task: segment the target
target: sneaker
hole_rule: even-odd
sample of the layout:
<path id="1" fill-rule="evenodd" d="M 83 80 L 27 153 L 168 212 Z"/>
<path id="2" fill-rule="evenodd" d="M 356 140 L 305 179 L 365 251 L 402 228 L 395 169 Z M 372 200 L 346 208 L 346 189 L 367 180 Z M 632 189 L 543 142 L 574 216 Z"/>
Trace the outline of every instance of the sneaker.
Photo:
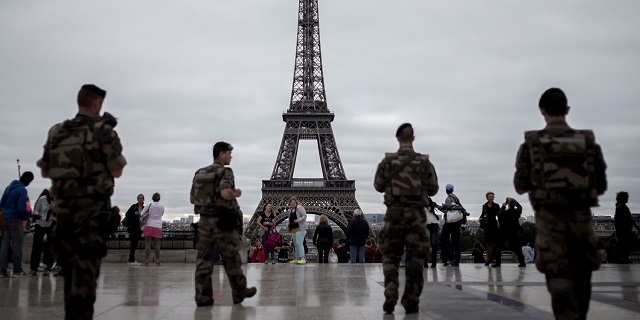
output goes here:
<path id="1" fill-rule="evenodd" d="M 245 297 L 239 299 L 235 299 L 234 297 L 234 304 L 238 304 L 242 302 L 245 298 L 250 298 L 254 296 L 257 292 L 257 290 L 255 287 L 251 287 L 246 290 Z"/>
<path id="2" fill-rule="evenodd" d="M 288 263 L 292 264 L 295 264 L 299 262 L 301 260 L 295 259 L 292 260 Z"/>
<path id="3" fill-rule="evenodd" d="M 5 272 L 1 272 L 0 274 L 0 278 L 9 278 L 9 275 Z"/>
<path id="4" fill-rule="evenodd" d="M 442 265 L 445 266 L 450 266 L 453 264 L 449 262 L 446 262 Z"/>
<path id="5" fill-rule="evenodd" d="M 143 265 L 139 262 L 133 261 L 135 262 L 128 262 L 128 265 L 131 266 L 139 266 Z"/>
<path id="6" fill-rule="evenodd" d="M 491 267 L 499 267 L 502 265 L 499 263 L 493 263 L 492 262 Z"/>
<path id="7" fill-rule="evenodd" d="M 276 264 L 276 261 L 272 261 L 272 264 Z"/>
<path id="8" fill-rule="evenodd" d="M 299 261 L 298 259 L 296 263 L 299 264 L 306 264 L 306 260 L 304 259 L 300 259 Z"/>
<path id="9" fill-rule="evenodd" d="M 26 273 L 23 271 L 21 272 L 12 274 L 12 278 L 24 278 L 31 277 L 31 275 L 30 273 Z"/>

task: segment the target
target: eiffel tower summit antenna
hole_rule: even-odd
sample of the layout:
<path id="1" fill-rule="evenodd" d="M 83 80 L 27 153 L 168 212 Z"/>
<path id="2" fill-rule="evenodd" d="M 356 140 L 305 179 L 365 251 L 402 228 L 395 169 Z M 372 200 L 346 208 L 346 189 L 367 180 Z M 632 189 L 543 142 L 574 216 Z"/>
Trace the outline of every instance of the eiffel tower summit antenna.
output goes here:
<path id="1" fill-rule="evenodd" d="M 275 214 L 274 221 L 277 224 L 288 218 L 288 199 L 295 195 L 299 204 L 305 207 L 308 214 L 324 214 L 346 232 L 348 221 L 352 219 L 354 210 L 360 208 L 355 196 L 355 180 L 347 180 L 337 147 L 331 123 L 335 116 L 327 107 L 322 64 L 319 25 L 318 0 L 299 0 L 295 64 L 291 97 L 289 108 L 282 116 L 284 122 L 286 123 L 277 159 L 270 179 L 262 181 L 262 198 L 251 219 L 245 233 L 248 239 L 256 240 L 263 231 L 255 223 L 263 206 L 267 203 L 271 203 Z M 293 178 L 299 144 L 300 140 L 316 140 L 319 152 L 322 178 Z"/>

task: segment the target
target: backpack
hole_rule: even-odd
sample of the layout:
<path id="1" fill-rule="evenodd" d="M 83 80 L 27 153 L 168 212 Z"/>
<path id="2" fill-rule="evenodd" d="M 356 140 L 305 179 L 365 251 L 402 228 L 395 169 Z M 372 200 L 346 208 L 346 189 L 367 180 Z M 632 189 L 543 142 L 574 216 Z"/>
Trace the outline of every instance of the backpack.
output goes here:
<path id="1" fill-rule="evenodd" d="M 565 132 L 550 132 L 542 130 L 539 131 L 529 131 L 525 133 L 525 139 L 529 142 L 531 159 L 533 164 L 531 174 L 531 182 L 534 188 L 533 197 L 542 200 L 575 200 L 589 198 L 597 200 L 597 192 L 595 188 L 595 175 L 594 162 L 595 138 L 592 130 L 569 130 Z"/>
<path id="2" fill-rule="evenodd" d="M 275 248 L 278 244 L 280 241 L 280 236 L 278 232 L 272 232 L 267 235 L 264 245 L 267 249 L 271 250 Z"/>
<path id="3" fill-rule="evenodd" d="M 78 117 L 65 121 L 52 127 L 49 133 L 49 138 L 47 142 L 49 150 L 49 159 L 45 159 L 49 164 L 49 176 L 52 180 L 52 192 L 59 197 L 96 196 L 112 196 L 114 188 L 114 180 L 106 164 L 102 151 L 101 140 L 102 136 L 116 125 L 117 121 L 109 113 L 104 113 L 103 117 L 98 118 Z"/>
<path id="4" fill-rule="evenodd" d="M 399 153 L 391 153 L 387 155 L 389 169 L 391 169 L 390 174 L 385 193 L 395 196 L 419 196 L 423 194 L 423 187 L 426 185 L 422 178 L 422 173 L 424 168 L 422 161 L 424 156 L 422 156 L 418 153 L 409 154 L 401 159 Z"/>

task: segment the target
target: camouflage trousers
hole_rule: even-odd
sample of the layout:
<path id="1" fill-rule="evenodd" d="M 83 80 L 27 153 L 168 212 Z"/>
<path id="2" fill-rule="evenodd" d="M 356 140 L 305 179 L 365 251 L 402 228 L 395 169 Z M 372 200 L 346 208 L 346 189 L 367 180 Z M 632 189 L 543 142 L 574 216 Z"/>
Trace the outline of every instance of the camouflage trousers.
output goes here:
<path id="1" fill-rule="evenodd" d="M 591 272 L 598 269 L 601 261 L 597 249 L 597 239 L 592 226 L 590 209 L 569 209 L 543 208 L 534 208 L 537 228 L 536 245 L 536 266 L 546 277 L 547 288 L 551 295 L 552 307 L 556 319 L 586 319 L 591 293 Z"/>
<path id="2" fill-rule="evenodd" d="M 57 223 L 52 233 L 53 247 L 53 255 L 62 269 L 64 282 L 65 319 L 92 319 L 94 311 L 93 307 L 96 297 L 97 280 L 100 272 L 101 259 L 106 254 L 105 237 L 105 226 L 110 204 L 110 200 L 103 200 L 97 201 L 93 199 L 81 198 L 73 199 L 56 199 L 56 211 Z"/>
<path id="3" fill-rule="evenodd" d="M 199 240 L 197 246 L 197 256 L 195 276 L 195 300 L 197 304 L 204 304 L 213 303 L 213 286 L 211 277 L 214 265 L 214 245 L 218 246 L 220 251 L 220 255 L 231 286 L 233 299 L 235 301 L 244 299 L 247 289 L 247 283 L 246 278 L 241 269 L 240 242 L 239 236 L 235 230 L 229 231 L 223 231 L 217 228 L 218 217 L 201 216 L 198 225 Z"/>
<path id="4" fill-rule="evenodd" d="M 387 207 L 384 226 L 380 233 L 380 249 L 383 256 L 382 261 L 385 280 L 385 305 L 393 306 L 397 303 L 399 296 L 399 263 L 404 252 L 406 249 L 406 283 L 401 302 L 405 309 L 414 310 L 418 308 L 419 298 L 422 292 L 424 283 L 423 271 L 424 267 L 423 263 L 429 252 L 429 240 L 426 227 L 426 216 L 423 207 Z"/>

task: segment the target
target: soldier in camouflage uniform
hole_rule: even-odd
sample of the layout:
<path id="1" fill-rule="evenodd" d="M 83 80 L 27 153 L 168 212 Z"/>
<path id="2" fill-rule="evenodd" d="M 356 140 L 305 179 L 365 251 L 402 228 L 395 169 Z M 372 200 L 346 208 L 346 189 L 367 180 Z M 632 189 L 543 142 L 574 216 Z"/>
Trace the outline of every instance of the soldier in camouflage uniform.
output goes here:
<path id="1" fill-rule="evenodd" d="M 556 88 L 551 88 L 544 92 L 538 105 L 547 125 L 543 130 L 525 132 L 525 141 L 518 151 L 514 181 L 515 190 L 520 194 L 527 192 L 534 210 L 537 225 L 536 250 L 536 268 L 546 275 L 547 288 L 551 295 L 553 311 L 556 319 L 586 319 L 591 292 L 591 276 L 593 271 L 598 269 L 601 261 L 597 251 L 597 239 L 592 228 L 591 207 L 598 205 L 598 197 L 606 191 L 607 185 L 605 172 L 606 168 L 600 146 L 596 144 L 593 132 L 589 130 L 574 130 L 564 121 L 569 109 L 564 91 Z"/>
<path id="2" fill-rule="evenodd" d="M 214 261 L 214 245 L 218 245 L 223 264 L 229 279 L 234 303 L 241 303 L 245 298 L 254 296 L 257 291 L 255 287 L 247 288 L 247 282 L 241 268 L 241 258 L 239 253 L 241 240 L 236 230 L 240 222 L 239 217 L 241 213 L 236 198 L 241 196 L 241 190 L 236 188 L 232 169 L 225 166 L 230 164 L 233 147 L 225 142 L 217 142 L 213 148 L 214 163 L 196 171 L 190 194 L 190 200 L 194 207 L 195 214 L 200 215 L 198 226 L 199 240 L 197 246 L 197 257 L 195 277 L 195 299 L 197 306 L 209 306 L 214 304 L 212 281 L 211 275 L 213 271 Z"/>
<path id="3" fill-rule="evenodd" d="M 417 313 L 420 296 L 424 285 L 423 268 L 423 263 L 429 252 L 429 237 L 427 236 L 425 207 L 429 204 L 429 196 L 435 195 L 439 189 L 435 170 L 427 155 L 418 154 L 413 150 L 414 132 L 410 123 L 404 123 L 397 129 L 396 136 L 399 143 L 399 150 L 394 153 L 387 153 L 378 166 L 375 176 L 374 187 L 379 192 L 384 192 L 384 202 L 387 207 L 384 220 L 385 224 L 380 233 L 380 249 L 382 253 L 383 272 L 385 277 L 385 301 L 383 305 L 383 310 L 388 313 L 392 313 L 399 298 L 398 290 L 399 286 L 398 272 L 399 262 L 406 246 L 406 283 L 401 302 L 407 314 Z"/>
<path id="4" fill-rule="evenodd" d="M 106 92 L 95 85 L 83 85 L 79 92 L 78 99 L 79 111 L 75 118 L 56 124 L 50 129 L 42 158 L 36 164 L 41 168 L 42 176 L 52 180 L 51 192 L 56 198 L 57 223 L 52 236 L 54 253 L 62 270 L 64 280 L 65 319 L 91 319 L 94 311 L 93 307 L 96 297 L 96 290 L 102 257 L 106 255 L 106 241 L 111 233 L 118 228 L 120 217 L 116 207 L 112 208 L 110 200 L 114 190 L 114 178 L 120 177 L 126 162 L 122 154 L 122 146 L 118 136 L 114 129 L 117 123 L 116 119 L 108 113 L 100 114 Z"/>

